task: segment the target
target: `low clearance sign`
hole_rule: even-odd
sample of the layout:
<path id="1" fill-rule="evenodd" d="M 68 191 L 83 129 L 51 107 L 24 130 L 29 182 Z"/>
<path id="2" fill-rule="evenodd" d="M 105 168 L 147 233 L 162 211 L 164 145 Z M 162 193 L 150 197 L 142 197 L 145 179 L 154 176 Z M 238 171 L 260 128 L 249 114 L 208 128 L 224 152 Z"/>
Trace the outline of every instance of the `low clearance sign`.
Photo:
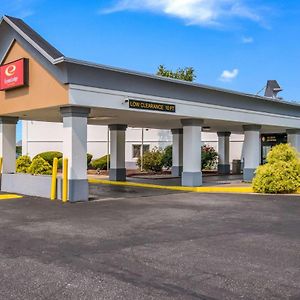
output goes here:
<path id="1" fill-rule="evenodd" d="M 8 63 L 4 65 L 0 66 L 0 90 L 3 91 L 12 89 L 28 85 L 28 59 L 23 58 L 12 62 Z"/>

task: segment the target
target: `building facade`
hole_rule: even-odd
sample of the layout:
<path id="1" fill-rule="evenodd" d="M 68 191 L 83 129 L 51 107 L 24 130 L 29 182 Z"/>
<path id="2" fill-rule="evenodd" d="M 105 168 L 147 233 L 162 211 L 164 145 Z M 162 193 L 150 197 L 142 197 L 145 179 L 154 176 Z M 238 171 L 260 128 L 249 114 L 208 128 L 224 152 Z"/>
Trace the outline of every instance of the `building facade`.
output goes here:
<path id="1" fill-rule="evenodd" d="M 63 151 L 63 123 L 57 123 L 34 121 L 22 121 L 22 154 L 32 157 L 42 152 L 49 151 Z M 125 163 L 127 169 L 133 169 L 137 168 L 136 163 L 138 158 L 141 154 L 141 146 L 144 145 L 144 152 L 156 148 L 163 149 L 169 145 L 172 145 L 172 135 L 171 130 L 156 129 L 148 128 L 133 128 L 131 127 L 126 129 L 126 144 Z M 88 153 L 92 154 L 95 159 L 110 153 L 110 134 L 108 126 L 87 125 L 87 149 Z M 230 149 L 229 160 L 231 165 L 234 159 L 241 159 L 244 136 L 240 134 L 232 134 L 230 138 Z M 214 147 L 218 152 L 218 137 L 216 133 L 202 132 L 202 143 Z"/>

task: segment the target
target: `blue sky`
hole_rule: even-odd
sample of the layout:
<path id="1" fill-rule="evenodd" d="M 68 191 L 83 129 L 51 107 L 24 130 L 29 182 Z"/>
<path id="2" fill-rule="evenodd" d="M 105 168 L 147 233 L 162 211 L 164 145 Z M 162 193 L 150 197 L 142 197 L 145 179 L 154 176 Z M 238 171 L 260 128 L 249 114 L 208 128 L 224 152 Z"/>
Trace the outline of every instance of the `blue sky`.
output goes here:
<path id="1" fill-rule="evenodd" d="M 260 1 L 256 0 L 110 0 L 77 1 L 38 0 L 1 0 L 0 11 L 1 15 L 6 14 L 22 18 L 67 56 L 154 74 L 158 65 L 163 64 L 169 68 L 175 69 L 179 67 L 193 66 L 197 73 L 197 82 L 256 94 L 265 84 L 268 79 L 277 79 L 284 89 L 282 95 L 286 100 L 300 101 L 298 94 L 300 61 L 300 1 L 292 0 L 287 1 L 271 0 Z M 20 128 L 17 136 L 20 138 Z"/>

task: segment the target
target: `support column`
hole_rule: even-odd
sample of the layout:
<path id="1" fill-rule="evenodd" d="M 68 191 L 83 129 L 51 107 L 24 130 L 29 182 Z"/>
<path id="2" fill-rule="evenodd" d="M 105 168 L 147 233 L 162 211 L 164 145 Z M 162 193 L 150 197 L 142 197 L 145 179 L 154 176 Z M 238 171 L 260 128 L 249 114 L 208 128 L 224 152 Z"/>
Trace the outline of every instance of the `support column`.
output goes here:
<path id="1" fill-rule="evenodd" d="M 114 124 L 116 125 L 109 125 L 110 133 L 111 131 L 110 148 L 111 153 L 110 158 L 110 162 L 109 179 L 113 181 L 126 181 L 125 155 L 126 134 L 127 125 Z"/>
<path id="2" fill-rule="evenodd" d="M 3 162 L 2 173 L 6 174 L 15 173 L 16 169 L 16 126 L 18 119 L 19 118 L 11 117 L 0 117 L 0 158 L 1 156 L 3 158 Z"/>
<path id="3" fill-rule="evenodd" d="M 230 137 L 231 133 L 229 132 L 219 132 L 217 133 L 218 137 L 218 173 L 221 174 L 230 174 L 230 164 L 229 160 L 230 148 Z"/>
<path id="4" fill-rule="evenodd" d="M 285 132 L 287 132 L 287 135 L 288 143 L 295 148 L 296 148 L 297 151 L 300 152 L 300 130 L 298 129 L 289 129 Z"/>
<path id="5" fill-rule="evenodd" d="M 172 149 L 172 176 L 176 177 L 180 177 L 182 176 L 183 166 L 183 129 L 179 128 L 181 129 L 172 129 L 173 142 Z"/>
<path id="6" fill-rule="evenodd" d="M 257 125 L 245 125 L 244 127 L 243 125 L 244 133 L 244 166 L 243 177 L 244 181 L 252 181 L 253 178 L 255 174 L 256 168 L 260 165 L 261 161 L 261 147 L 260 132 L 261 126 Z"/>
<path id="7" fill-rule="evenodd" d="M 70 202 L 87 201 L 89 197 L 89 190 L 87 176 L 87 118 L 90 112 L 90 108 L 71 106 L 70 107 L 61 107 L 61 114 L 63 118 L 63 130 L 64 134 L 63 147 L 63 154 L 64 158 L 68 158 L 68 175 L 69 181 L 68 196 Z"/>
<path id="8" fill-rule="evenodd" d="M 201 138 L 201 132 L 202 128 L 203 120 L 195 119 L 182 119 L 183 131 L 183 162 L 182 185 L 185 186 L 202 186 L 201 157 L 201 145 L 202 147 Z"/>

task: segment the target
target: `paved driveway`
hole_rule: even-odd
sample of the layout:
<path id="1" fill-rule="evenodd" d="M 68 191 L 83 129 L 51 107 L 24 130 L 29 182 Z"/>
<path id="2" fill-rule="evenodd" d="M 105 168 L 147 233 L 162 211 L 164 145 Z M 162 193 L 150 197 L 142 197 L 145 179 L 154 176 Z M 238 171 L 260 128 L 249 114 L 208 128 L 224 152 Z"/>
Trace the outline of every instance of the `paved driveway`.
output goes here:
<path id="1" fill-rule="evenodd" d="M 177 299 L 300 299 L 300 197 L 220 195 L 208 195 L 159 191 L 144 192 L 138 189 L 132 193 L 104 188 L 99 200 L 86 204 L 65 204 L 37 198 L 25 198 L 0 202 L 0 299 Z"/>

